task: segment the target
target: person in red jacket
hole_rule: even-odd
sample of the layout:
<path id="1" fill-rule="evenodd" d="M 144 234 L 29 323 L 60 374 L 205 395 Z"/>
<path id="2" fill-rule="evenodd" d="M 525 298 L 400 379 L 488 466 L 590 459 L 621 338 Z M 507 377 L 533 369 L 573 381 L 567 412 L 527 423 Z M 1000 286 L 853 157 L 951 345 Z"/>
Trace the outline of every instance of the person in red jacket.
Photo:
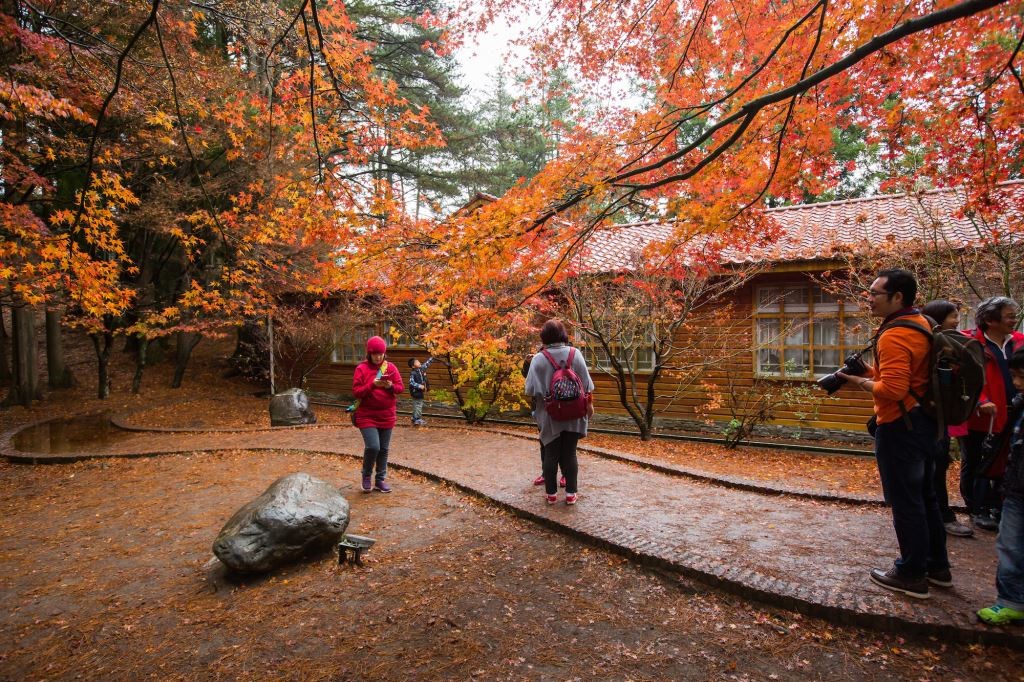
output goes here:
<path id="1" fill-rule="evenodd" d="M 1015 351 L 1024 346 L 1024 335 L 1016 331 L 1019 307 L 1011 298 L 999 296 L 986 299 L 979 304 L 975 316 L 976 328 L 963 333 L 977 339 L 985 350 L 985 386 L 980 396 L 977 409 L 967 423 L 968 434 L 960 440 L 962 453 L 960 491 L 975 526 L 982 529 L 994 531 L 998 529 L 998 522 L 991 513 L 996 498 L 991 481 L 978 468 L 984 456 L 983 443 L 990 432 L 994 434 L 996 442 L 1000 442 L 1003 431 L 1008 428 L 1008 408 L 1016 392 L 1011 380 L 1008 361 Z"/>
<path id="2" fill-rule="evenodd" d="M 367 493 L 374 489 L 384 493 L 391 493 L 391 488 L 386 481 L 388 453 L 392 432 L 397 420 L 397 396 L 404 388 L 399 369 L 385 359 L 386 345 L 385 340 L 377 335 L 367 340 L 367 358 L 355 368 L 353 379 L 353 394 L 358 402 L 354 417 L 354 424 L 361 432 L 364 443 L 364 452 L 362 470 L 362 490 Z"/>

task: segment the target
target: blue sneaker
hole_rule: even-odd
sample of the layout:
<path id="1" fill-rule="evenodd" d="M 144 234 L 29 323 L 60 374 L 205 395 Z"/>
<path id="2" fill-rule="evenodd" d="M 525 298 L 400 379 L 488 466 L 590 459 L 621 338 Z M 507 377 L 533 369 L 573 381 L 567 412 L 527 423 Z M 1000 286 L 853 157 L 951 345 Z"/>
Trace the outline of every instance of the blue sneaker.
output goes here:
<path id="1" fill-rule="evenodd" d="M 382 493 L 389 493 L 393 490 L 387 483 L 386 481 L 381 480 L 376 483 L 375 488 L 378 491 Z"/>
<path id="2" fill-rule="evenodd" d="M 370 492 L 372 489 L 372 476 L 362 476 L 362 492 Z"/>

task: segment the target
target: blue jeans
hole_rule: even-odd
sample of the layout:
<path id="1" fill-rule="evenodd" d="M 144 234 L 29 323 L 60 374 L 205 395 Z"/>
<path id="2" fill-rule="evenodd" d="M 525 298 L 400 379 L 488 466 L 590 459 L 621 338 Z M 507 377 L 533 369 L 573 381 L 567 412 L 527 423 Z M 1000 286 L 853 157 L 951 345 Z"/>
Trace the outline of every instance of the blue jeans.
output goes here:
<path id="1" fill-rule="evenodd" d="M 362 472 L 363 477 L 370 477 L 376 465 L 376 481 L 380 482 L 385 479 L 387 471 L 387 462 L 392 431 L 391 427 L 386 429 L 373 427 L 360 428 L 364 443 L 364 450 Z"/>
<path id="2" fill-rule="evenodd" d="M 1004 499 L 996 545 L 998 560 L 996 583 L 998 599 L 996 604 L 1024 611 L 1024 498 L 1011 494 Z"/>
<path id="3" fill-rule="evenodd" d="M 879 425 L 875 438 L 875 455 L 882 483 L 885 500 L 892 508 L 893 521 L 901 556 L 894 562 L 901 577 L 908 580 L 923 579 L 929 570 L 937 571 L 949 568 L 945 532 L 933 484 L 935 464 L 937 454 L 936 423 L 918 407 L 907 413 L 912 426 L 909 430 L 903 418 Z"/>
<path id="4" fill-rule="evenodd" d="M 414 422 L 418 421 L 422 419 L 422 411 L 424 403 L 424 398 L 412 398 L 412 421 Z"/>
<path id="5" fill-rule="evenodd" d="M 545 487 L 547 495 L 553 495 L 557 493 L 558 479 L 557 473 L 559 468 L 566 479 L 566 494 L 577 493 L 578 463 L 576 448 L 581 435 L 577 432 L 562 432 L 555 440 L 542 446 L 542 470 L 545 480 Z"/>

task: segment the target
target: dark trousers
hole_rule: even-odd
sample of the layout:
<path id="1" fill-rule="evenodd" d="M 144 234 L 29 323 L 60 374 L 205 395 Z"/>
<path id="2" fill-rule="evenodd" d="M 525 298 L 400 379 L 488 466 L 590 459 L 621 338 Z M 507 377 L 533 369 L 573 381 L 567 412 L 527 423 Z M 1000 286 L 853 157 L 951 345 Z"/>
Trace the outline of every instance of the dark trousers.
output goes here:
<path id="1" fill-rule="evenodd" d="M 991 479 L 980 475 L 979 467 L 984 454 L 981 448 L 988 432 L 970 430 L 968 434 L 960 439 L 961 455 L 960 492 L 971 515 L 986 514 L 990 508 L 998 506 L 998 502 Z M 997 440 L 1000 435 L 996 434 Z"/>
<path id="2" fill-rule="evenodd" d="M 387 466 L 392 429 L 368 427 L 359 429 L 364 441 L 364 449 L 362 471 L 362 477 L 368 477 L 374 474 L 374 468 L 376 468 L 375 480 L 379 483 L 385 480 L 387 473 Z"/>
<path id="3" fill-rule="evenodd" d="M 937 424 L 918 407 L 908 413 L 910 429 L 902 418 L 892 422 L 878 425 L 875 440 L 875 453 L 885 499 L 892 509 L 893 523 L 901 555 L 895 563 L 901 578 L 913 580 L 924 578 L 928 570 L 941 570 L 949 567 L 946 545 L 946 536 L 933 484 L 937 444 L 935 438 Z"/>
<path id="4" fill-rule="evenodd" d="M 576 451 L 578 442 L 581 437 L 579 433 L 571 432 L 562 432 L 556 439 L 543 446 L 543 473 L 545 481 L 545 490 L 548 495 L 553 495 L 557 493 L 558 480 L 557 472 L 560 467 L 566 481 L 566 494 L 577 493 L 578 463 Z"/>
<path id="5" fill-rule="evenodd" d="M 937 443 L 937 453 L 933 481 L 934 488 L 941 517 L 944 523 L 952 523 L 956 521 L 955 515 L 950 506 L 947 485 L 947 477 L 948 469 L 951 463 L 950 450 L 950 439 L 948 435 Z"/>

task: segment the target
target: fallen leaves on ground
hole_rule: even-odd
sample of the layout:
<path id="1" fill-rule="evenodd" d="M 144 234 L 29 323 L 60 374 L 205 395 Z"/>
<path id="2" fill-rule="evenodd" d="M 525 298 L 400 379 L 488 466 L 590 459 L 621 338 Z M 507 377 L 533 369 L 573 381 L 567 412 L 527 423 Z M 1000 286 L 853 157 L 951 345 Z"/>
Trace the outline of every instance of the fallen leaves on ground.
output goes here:
<path id="1" fill-rule="evenodd" d="M 363 495 L 349 482 L 355 459 L 315 453 L 234 450 L 139 459 L 116 459 L 40 467 L 0 464 L 0 588 L 6 607 L 0 619 L 0 678 L 100 677 L 342 679 L 637 679 L 948 679 L 971 677 L 985 659 L 1006 661 L 1006 670 L 1020 669 L 1024 657 L 1000 649 L 901 639 L 839 626 L 750 602 L 678 576 L 659 573 L 499 511 L 486 502 L 402 472 L 393 472 L 396 493 Z M 298 469 L 338 483 L 352 505 L 350 531 L 378 539 L 363 568 L 338 565 L 333 554 L 321 555 L 263 577 L 230 578 L 211 560 L 210 545 L 230 514 L 280 476 Z"/>

